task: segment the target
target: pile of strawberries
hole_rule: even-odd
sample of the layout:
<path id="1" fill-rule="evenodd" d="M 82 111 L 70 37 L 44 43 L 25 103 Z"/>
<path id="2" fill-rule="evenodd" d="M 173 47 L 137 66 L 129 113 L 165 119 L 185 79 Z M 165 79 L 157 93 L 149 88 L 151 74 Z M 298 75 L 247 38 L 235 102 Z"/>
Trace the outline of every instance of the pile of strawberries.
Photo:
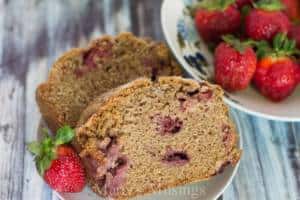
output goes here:
<path id="1" fill-rule="evenodd" d="M 242 90 L 247 88 L 251 81 L 261 94 L 273 101 L 277 102 L 282 100 L 291 95 L 300 81 L 300 66 L 299 61 L 300 49 L 300 25 L 296 25 L 300 20 L 300 1 L 296 0 L 201 0 L 194 8 L 194 17 L 196 28 L 203 39 L 209 46 L 214 48 L 215 81 L 225 89 L 231 92 Z"/>

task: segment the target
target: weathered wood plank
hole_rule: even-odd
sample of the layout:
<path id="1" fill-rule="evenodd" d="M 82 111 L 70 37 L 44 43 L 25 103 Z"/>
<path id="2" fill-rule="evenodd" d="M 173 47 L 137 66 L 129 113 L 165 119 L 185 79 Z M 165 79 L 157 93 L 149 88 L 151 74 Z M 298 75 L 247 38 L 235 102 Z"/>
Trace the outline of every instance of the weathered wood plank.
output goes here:
<path id="1" fill-rule="evenodd" d="M 120 32 L 129 31 L 130 31 L 131 27 L 130 16 L 130 1 L 128 0 L 104 0 L 103 3 L 102 11 L 104 14 L 104 30 L 103 30 L 105 34 L 115 35 Z"/>
<path id="2" fill-rule="evenodd" d="M 300 123 L 293 123 L 291 129 L 292 135 L 290 140 L 292 141 L 291 144 L 292 144 L 289 148 L 289 152 L 288 157 L 290 161 L 294 171 L 294 176 L 296 177 L 297 183 L 297 187 L 300 194 Z M 299 194 L 298 199 L 300 199 L 300 195 Z"/>
<path id="3" fill-rule="evenodd" d="M 18 80 L 14 77 L 10 75 L 4 73 L 0 70 L 0 92 L 1 90 L 0 101 L 1 108 L 0 117 L 0 150 L 1 154 L 0 165 L 0 199 L 6 200 L 10 200 L 21 199 L 23 180 L 23 164 L 24 142 L 24 124 L 23 120 L 24 114 L 24 88 Z"/>
<path id="4" fill-rule="evenodd" d="M 278 145 L 278 141 L 274 143 L 274 137 L 278 138 L 279 143 L 285 141 L 288 145 L 289 124 L 280 122 L 271 122 L 263 119 L 257 118 L 253 118 L 253 123 L 257 131 L 255 132 L 257 148 L 259 155 L 262 168 L 263 176 L 264 181 L 268 199 L 295 199 L 299 195 L 296 187 L 295 176 L 293 175 L 292 168 L 289 161 L 284 158 L 287 158 L 287 147 L 283 145 Z"/>
<path id="5" fill-rule="evenodd" d="M 262 169 L 259 160 L 259 156 L 256 151 L 255 136 L 255 130 L 254 126 L 251 121 L 251 118 L 247 115 L 243 113 L 240 113 L 236 110 L 232 110 L 232 115 L 236 120 L 238 129 L 241 131 L 241 135 L 243 140 L 243 154 L 239 169 L 233 183 L 224 194 L 224 199 L 246 199 L 250 198 L 263 200 L 266 199 L 266 194 L 264 182 L 261 169 Z"/>
<path id="6" fill-rule="evenodd" d="M 147 36 L 160 40 L 164 40 L 160 22 L 160 6 L 162 1 L 160 0 L 153 0 L 149 1 L 139 0 L 131 0 L 130 2 L 132 27 L 132 31 L 137 35 L 143 36 Z"/>
<path id="7" fill-rule="evenodd" d="M 1 154 L 0 167 L 0 199 L 9 200 L 22 198 L 23 174 L 24 134 L 25 130 L 24 123 L 24 113 L 25 101 L 23 80 L 25 76 L 26 70 L 27 57 L 21 57 L 21 52 L 18 48 L 22 48 L 25 42 L 20 40 L 23 26 L 18 23 L 17 19 L 16 12 L 12 11 L 10 16 L 8 16 L 7 8 L 11 8 L 15 5 L 13 5 L 3 1 L 0 2 L 0 11 L 1 15 L 0 20 L 0 47 L 1 51 L 0 58 L 0 103 L 1 107 L 0 118 L 0 150 Z"/>
<path id="8" fill-rule="evenodd" d="M 242 162 L 233 183 L 224 194 L 224 199 L 231 199 L 235 198 L 240 199 L 291 199 L 293 200 L 299 198 L 299 193 L 297 185 L 297 176 L 294 172 L 295 168 L 290 161 L 289 151 L 291 146 L 294 146 L 289 138 L 293 134 L 291 130 L 291 124 L 289 123 L 269 121 L 261 118 L 257 118 L 234 111 L 234 116 L 239 118 L 239 122 L 237 123 L 242 132 L 244 141 L 244 152 Z M 258 168 L 254 166 L 252 165 L 258 165 Z"/>
<path id="9" fill-rule="evenodd" d="M 36 16 L 42 17 L 42 19 L 32 17 L 31 20 L 35 26 L 35 30 L 32 34 L 37 40 L 35 45 L 31 46 L 27 46 L 27 48 L 32 49 L 32 54 L 30 54 L 30 63 L 26 78 L 26 118 L 26 142 L 36 139 L 36 132 L 40 117 L 40 115 L 34 99 L 34 93 L 36 88 L 39 83 L 46 79 L 47 72 L 58 55 L 69 48 L 80 45 L 86 45 L 87 41 L 93 34 L 98 36 L 100 33 L 99 28 L 104 24 L 99 11 L 103 6 L 100 0 L 96 5 L 94 1 L 85 1 L 85 3 L 80 3 L 72 1 L 45 1 L 35 5 L 36 11 L 30 13 L 36 13 Z M 29 197 L 32 199 L 37 199 L 54 200 L 58 198 L 43 181 L 36 172 L 32 156 L 26 151 L 24 159 L 24 176 L 23 199 L 27 199 Z M 46 51 L 47 55 L 38 53 L 40 51 Z M 47 16 L 54 16 L 56 17 L 47 18 Z M 64 17 L 65 21 L 61 21 Z M 36 184 L 36 188 L 32 186 Z M 37 28 L 42 27 L 41 30 Z M 24 31 L 29 31 L 25 29 Z"/>

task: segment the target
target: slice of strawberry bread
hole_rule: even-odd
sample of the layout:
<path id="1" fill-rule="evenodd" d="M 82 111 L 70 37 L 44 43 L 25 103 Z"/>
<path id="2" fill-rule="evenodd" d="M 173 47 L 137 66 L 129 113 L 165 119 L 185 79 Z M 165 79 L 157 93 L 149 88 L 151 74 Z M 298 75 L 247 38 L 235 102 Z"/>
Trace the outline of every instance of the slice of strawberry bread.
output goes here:
<path id="1" fill-rule="evenodd" d="M 67 124 L 74 127 L 83 109 L 97 96 L 113 88 L 142 76 L 153 77 L 163 75 L 181 75 L 180 66 L 176 63 L 167 47 L 163 43 L 155 42 L 149 39 L 138 38 L 129 33 L 122 33 L 115 37 L 105 36 L 93 41 L 88 48 L 82 49 L 73 49 L 66 53 L 55 62 L 51 70 L 47 81 L 39 86 L 36 93 L 36 98 L 42 114 L 50 129 L 55 132 L 61 126 Z"/>
<path id="2" fill-rule="evenodd" d="M 235 127 L 229 118 L 227 109 L 222 99 L 223 93 L 220 87 L 204 82 L 199 83 L 193 80 L 176 77 L 161 77 L 154 81 L 146 78 L 138 79 L 99 97 L 83 112 L 76 131 L 74 145 L 83 161 L 87 172 L 90 185 L 95 192 L 102 196 L 118 199 L 124 199 L 153 192 L 188 183 L 204 180 L 221 172 L 226 165 L 238 163 L 242 151 L 237 146 L 238 141 Z"/>

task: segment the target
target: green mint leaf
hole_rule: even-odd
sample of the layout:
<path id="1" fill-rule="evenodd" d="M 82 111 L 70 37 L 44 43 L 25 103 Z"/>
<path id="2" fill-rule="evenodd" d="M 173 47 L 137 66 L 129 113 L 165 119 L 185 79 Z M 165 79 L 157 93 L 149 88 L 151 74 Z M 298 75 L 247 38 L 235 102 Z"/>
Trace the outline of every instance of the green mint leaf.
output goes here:
<path id="1" fill-rule="evenodd" d="M 65 126 L 61 128 L 57 131 L 57 133 L 55 137 L 55 145 L 57 146 L 63 144 L 65 144 L 71 142 L 74 137 L 75 133 L 74 135 L 74 130 L 69 126 Z"/>
<path id="2" fill-rule="evenodd" d="M 41 148 L 41 144 L 39 142 L 35 141 L 33 142 L 32 142 L 27 145 L 28 150 L 33 154 L 36 155 L 40 155 L 42 150 Z"/>

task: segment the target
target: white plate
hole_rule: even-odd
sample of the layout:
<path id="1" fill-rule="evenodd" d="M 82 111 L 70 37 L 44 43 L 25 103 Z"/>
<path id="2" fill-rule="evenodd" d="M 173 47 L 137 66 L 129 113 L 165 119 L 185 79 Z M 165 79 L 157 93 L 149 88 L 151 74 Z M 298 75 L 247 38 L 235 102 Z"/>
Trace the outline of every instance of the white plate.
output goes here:
<path id="1" fill-rule="evenodd" d="M 161 21 L 164 34 L 169 45 L 175 56 L 189 75 L 196 79 L 213 80 L 213 56 L 208 50 L 206 46 L 199 36 L 194 26 L 193 20 L 187 12 L 186 7 L 193 4 L 194 0 L 164 0 L 161 10 Z M 274 103 L 260 95 L 254 88 L 250 87 L 246 90 L 235 93 L 226 93 L 225 102 L 231 106 L 239 109 L 248 113 L 263 117 L 270 119 L 285 121 L 300 121 L 300 108 L 299 104 L 300 98 L 300 87 L 289 97 L 285 100 L 279 103 Z"/>
<path id="2" fill-rule="evenodd" d="M 200 200 L 198 199 L 205 200 L 214 200 L 218 198 L 222 194 L 226 188 L 231 182 L 238 169 L 239 163 L 234 166 L 227 166 L 222 173 L 208 180 L 197 183 L 189 184 L 184 186 L 180 186 L 175 188 L 166 190 L 153 194 L 149 194 L 145 196 L 135 198 L 133 199 L 140 200 Z M 82 192 L 78 193 L 60 193 L 54 192 L 63 200 L 103 200 L 105 199 L 98 196 L 87 186 Z M 45 123 L 42 121 L 39 126 L 37 135 L 37 139 L 40 140 L 41 138 L 42 128 L 46 127 Z M 238 145 L 241 150 L 242 148 L 242 138 L 240 133 L 239 141 Z M 239 134 L 242 130 L 238 127 L 237 127 Z M 235 121 L 238 119 L 231 118 Z"/>

